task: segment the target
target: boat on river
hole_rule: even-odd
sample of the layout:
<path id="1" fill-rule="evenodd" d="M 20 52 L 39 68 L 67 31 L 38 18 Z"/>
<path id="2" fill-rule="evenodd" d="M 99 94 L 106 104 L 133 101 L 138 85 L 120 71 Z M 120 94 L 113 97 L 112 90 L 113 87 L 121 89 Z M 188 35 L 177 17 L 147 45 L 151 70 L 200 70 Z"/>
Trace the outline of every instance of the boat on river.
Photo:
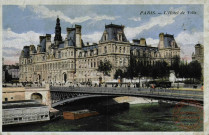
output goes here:
<path id="1" fill-rule="evenodd" d="M 93 115 L 98 115 L 99 113 L 95 111 L 91 111 L 87 109 L 83 110 L 73 111 L 69 111 L 63 112 L 63 116 L 65 120 L 66 119 L 73 120 L 82 118 L 86 117 L 95 116 Z"/>

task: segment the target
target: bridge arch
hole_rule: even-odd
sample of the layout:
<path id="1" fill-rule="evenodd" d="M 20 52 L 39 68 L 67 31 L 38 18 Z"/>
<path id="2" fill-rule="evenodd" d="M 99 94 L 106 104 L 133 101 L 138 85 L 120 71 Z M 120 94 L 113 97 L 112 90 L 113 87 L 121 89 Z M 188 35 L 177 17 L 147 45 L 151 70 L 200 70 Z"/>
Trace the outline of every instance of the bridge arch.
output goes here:
<path id="1" fill-rule="evenodd" d="M 67 103 L 68 101 L 68 103 L 83 99 L 97 97 L 117 97 L 117 96 L 103 95 L 82 95 L 84 96 L 80 96 L 66 99 L 62 100 L 52 104 L 52 107 L 55 107 L 64 103 Z"/>
<path id="2" fill-rule="evenodd" d="M 31 96 L 31 100 L 35 100 L 39 102 L 40 103 L 42 103 L 43 98 L 42 94 L 38 93 L 32 93 Z"/>

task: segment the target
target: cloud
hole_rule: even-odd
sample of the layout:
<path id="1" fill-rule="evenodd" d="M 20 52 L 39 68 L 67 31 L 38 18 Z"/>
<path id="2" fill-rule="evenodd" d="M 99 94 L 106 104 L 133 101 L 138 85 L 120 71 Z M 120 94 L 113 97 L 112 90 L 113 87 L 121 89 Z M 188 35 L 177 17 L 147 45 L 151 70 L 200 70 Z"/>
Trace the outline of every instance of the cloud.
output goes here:
<path id="1" fill-rule="evenodd" d="M 19 55 L 21 51 L 25 45 L 30 45 L 32 44 L 37 45 L 39 42 L 39 36 L 44 34 L 33 32 L 35 31 L 30 31 L 23 33 L 17 33 L 13 32 L 9 27 L 7 30 L 3 30 L 3 56 L 5 59 L 5 63 L 9 63 L 13 62 L 13 64 L 18 62 Z"/>
<path id="2" fill-rule="evenodd" d="M 166 15 L 164 14 L 159 16 L 153 17 L 151 17 L 148 22 L 146 22 L 141 25 L 137 27 L 127 27 L 125 30 L 126 35 L 128 39 L 132 39 L 136 37 L 137 35 L 145 30 L 148 30 L 155 26 L 163 27 L 167 25 L 173 24 L 176 21 L 174 20 L 178 15 L 179 14 Z M 179 11 L 179 10 L 183 11 L 184 7 L 183 7 L 176 9 L 170 8 L 170 11 Z"/>
<path id="3" fill-rule="evenodd" d="M 157 47 L 159 42 L 159 39 L 147 38 L 146 41 L 147 45 L 151 45 L 153 47 Z"/>
<path id="4" fill-rule="evenodd" d="M 26 7 L 26 5 L 18 5 L 19 9 L 20 8 L 23 12 Z"/>
<path id="5" fill-rule="evenodd" d="M 37 33 L 33 31 L 29 31 L 24 33 L 17 33 L 13 32 L 9 27 L 8 29 L 3 31 L 3 47 L 8 47 L 23 48 L 23 46 L 28 45 L 34 44 L 38 44 L 39 42 L 39 36 L 44 34 L 40 33 Z"/>
<path id="6" fill-rule="evenodd" d="M 203 32 L 194 32 L 190 33 L 183 31 L 180 33 L 179 33 L 175 39 L 176 39 L 177 43 L 180 43 L 184 45 L 185 44 L 197 44 L 198 42 L 202 44 L 203 44 Z"/>
<path id="7" fill-rule="evenodd" d="M 127 19 L 131 20 L 136 21 L 141 21 L 141 17 L 134 17 L 130 18 Z"/>
<path id="8" fill-rule="evenodd" d="M 95 33 L 84 35 L 82 35 L 82 40 L 83 38 L 84 42 L 88 42 L 93 43 L 93 42 L 98 43 L 98 42 L 101 38 L 103 33 L 101 32 L 93 32 Z"/>
<path id="9" fill-rule="evenodd" d="M 13 32 L 9 27 L 8 29 L 3 31 L 3 56 L 5 59 L 5 64 L 11 64 L 18 63 L 20 54 L 23 47 L 27 45 L 28 46 L 34 44 L 32 45 L 36 45 L 35 46 L 39 44 L 39 36 L 43 35 L 45 35 L 41 33 L 37 33 L 33 31 L 29 31 L 24 33 L 17 33 Z M 95 33 L 84 35 L 82 35 L 82 40 L 83 38 L 84 42 L 88 42 L 92 43 L 95 42 L 97 43 L 100 39 L 102 35 L 102 32 L 93 32 Z M 66 36 L 66 34 L 62 34 L 63 40 Z M 54 34 L 52 34 L 52 39 L 53 41 Z"/>
<path id="10" fill-rule="evenodd" d="M 187 61 L 191 61 L 192 60 L 191 56 L 192 58 L 192 54 L 195 50 L 195 47 L 194 46 L 198 43 L 203 44 L 203 32 L 196 32 L 190 33 L 183 31 L 180 33 L 179 33 L 175 39 L 178 45 L 180 46 L 181 50 L 181 58 L 187 60 Z"/>
<path id="11" fill-rule="evenodd" d="M 59 16 L 59 18 L 67 22 L 70 22 L 71 24 L 80 23 L 84 22 L 88 20 L 98 21 L 105 20 L 116 20 L 114 19 L 119 18 L 119 16 L 114 17 L 112 16 L 102 15 L 98 16 L 100 15 L 89 16 L 85 16 L 73 18 L 71 18 L 67 16 L 62 12 L 57 10 L 51 10 L 44 6 L 32 6 L 31 10 L 39 16 L 37 17 L 44 18 L 57 18 L 55 17 Z"/>

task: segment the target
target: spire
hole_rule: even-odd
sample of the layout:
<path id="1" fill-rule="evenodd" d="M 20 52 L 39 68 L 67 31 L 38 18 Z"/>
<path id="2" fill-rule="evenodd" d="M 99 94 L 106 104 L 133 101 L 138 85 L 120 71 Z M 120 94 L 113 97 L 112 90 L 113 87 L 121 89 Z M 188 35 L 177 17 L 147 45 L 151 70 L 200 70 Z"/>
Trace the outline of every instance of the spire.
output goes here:
<path id="1" fill-rule="evenodd" d="M 56 21 L 55 34 L 54 41 L 62 41 L 61 31 L 60 22 L 59 16 L 58 15 Z"/>

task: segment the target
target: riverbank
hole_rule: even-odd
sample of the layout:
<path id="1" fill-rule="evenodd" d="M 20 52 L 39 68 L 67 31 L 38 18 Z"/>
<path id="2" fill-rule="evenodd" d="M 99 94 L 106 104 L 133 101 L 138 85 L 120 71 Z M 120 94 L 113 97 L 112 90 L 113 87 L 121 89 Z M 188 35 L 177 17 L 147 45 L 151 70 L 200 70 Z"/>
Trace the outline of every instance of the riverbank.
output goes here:
<path id="1" fill-rule="evenodd" d="M 118 103 L 122 103 L 126 102 L 130 104 L 143 104 L 150 103 L 154 103 L 158 102 L 158 100 L 154 100 L 150 99 L 137 97 L 128 96 L 124 96 L 122 97 L 117 97 L 112 100 L 116 101 Z"/>

